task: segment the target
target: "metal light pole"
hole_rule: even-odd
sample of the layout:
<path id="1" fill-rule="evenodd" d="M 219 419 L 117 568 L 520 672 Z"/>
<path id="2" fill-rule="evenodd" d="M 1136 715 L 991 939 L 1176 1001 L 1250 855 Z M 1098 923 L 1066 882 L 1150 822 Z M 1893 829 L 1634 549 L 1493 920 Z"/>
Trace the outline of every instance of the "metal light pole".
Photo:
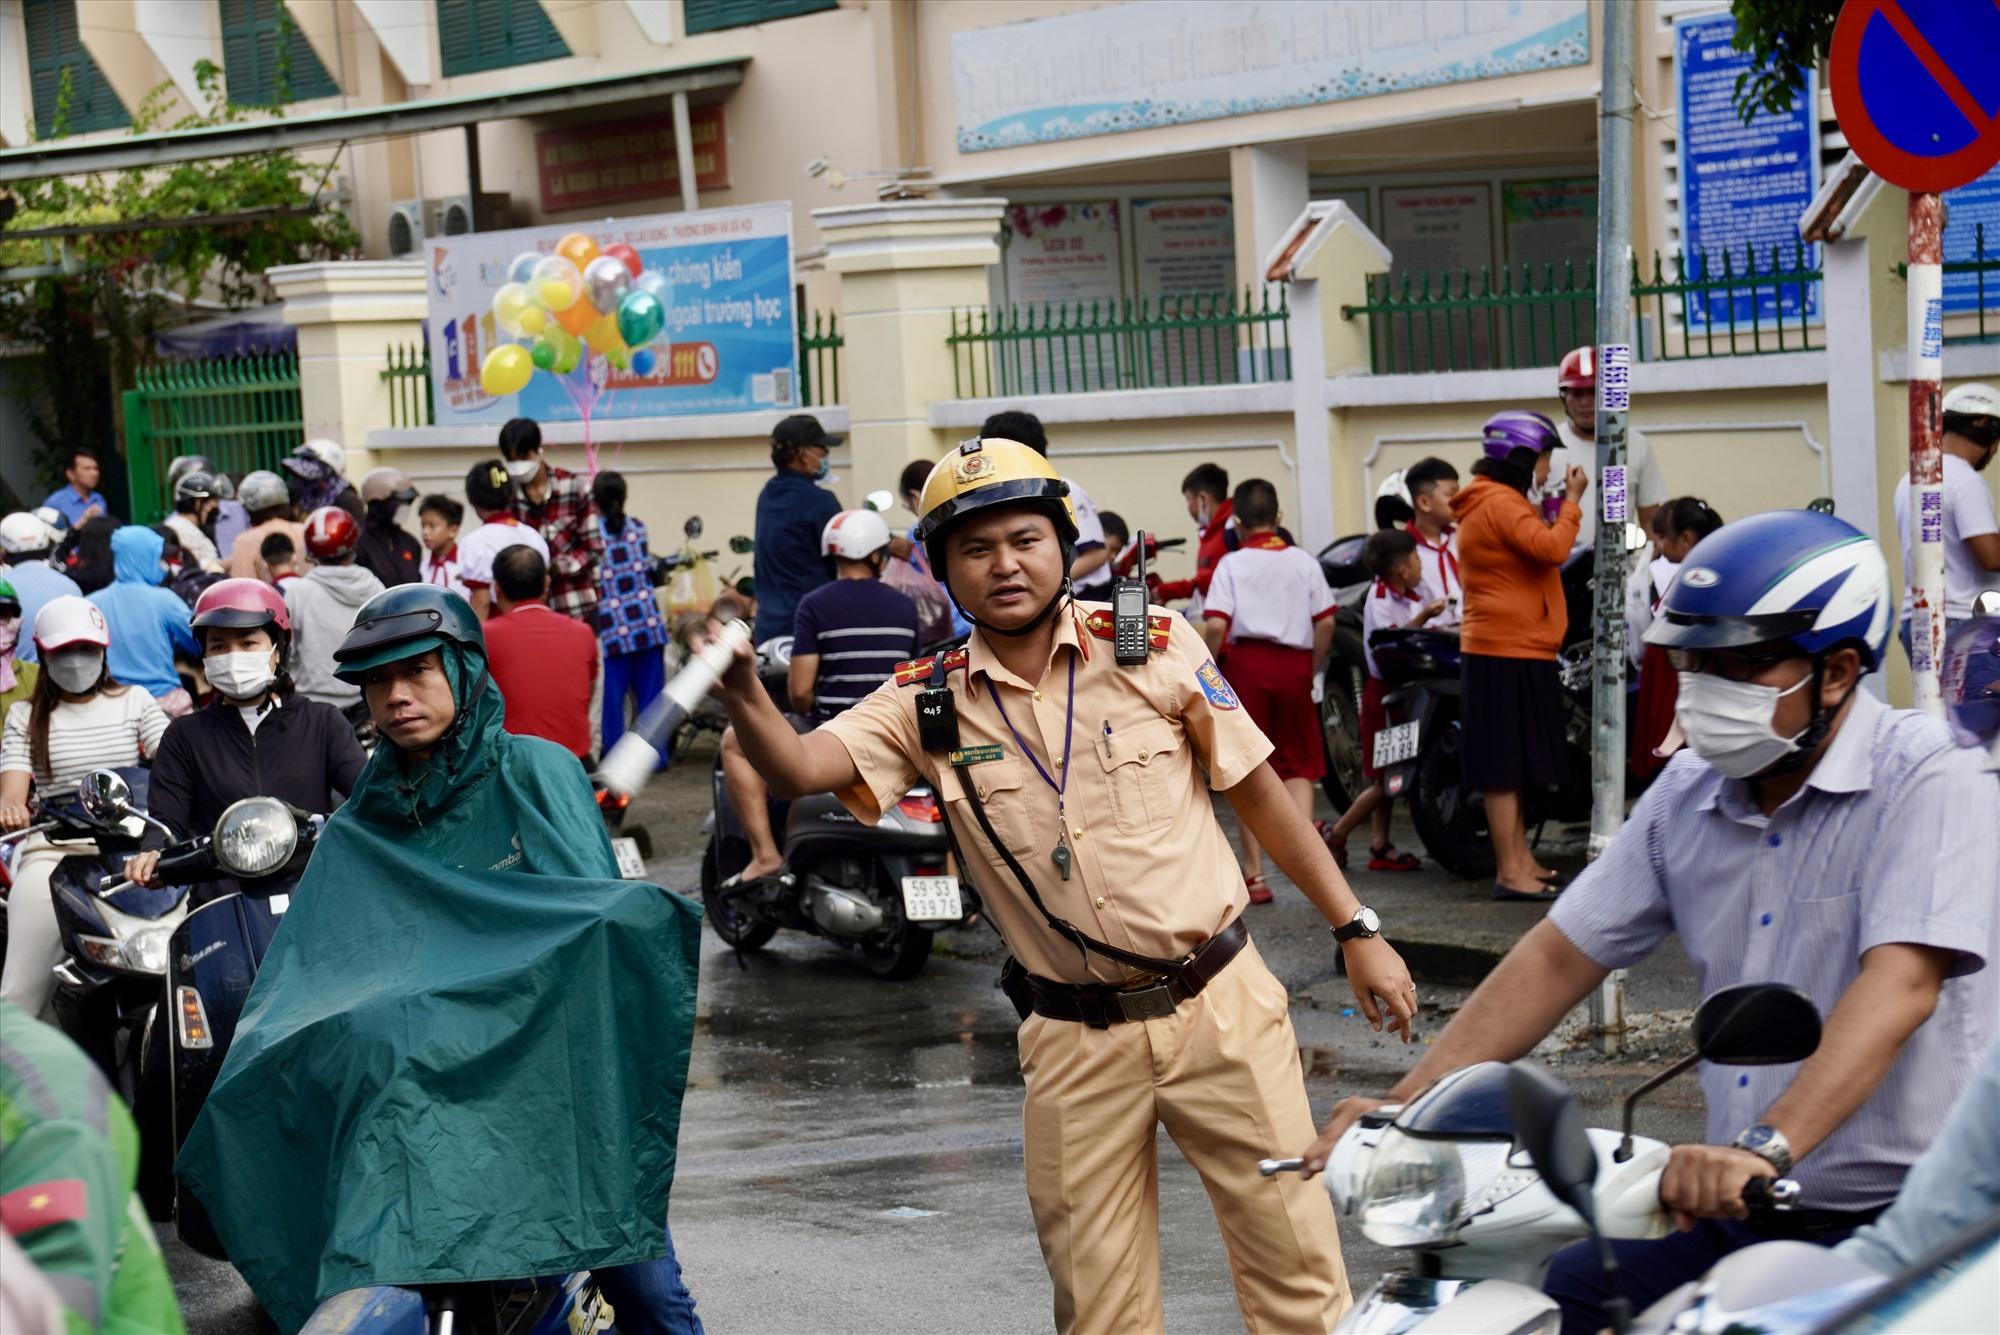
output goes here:
<path id="1" fill-rule="evenodd" d="M 1594 565 L 1593 709 L 1592 766 L 1593 800 L 1589 853 L 1593 860 L 1605 850 L 1623 823 L 1626 761 L 1624 589 L 1628 557 L 1623 540 L 1630 509 L 1626 472 L 1631 356 L 1631 317 L 1628 281 L 1631 270 L 1631 201 L 1636 90 L 1634 81 L 1636 4 L 1613 3 L 1603 6 L 1603 62 L 1600 94 L 1597 277 L 1597 353 L 1595 429 L 1598 487 L 1583 502 L 1599 508 Z M 1624 972 L 1615 970 L 1591 999 L 1590 1012 L 1603 1052 L 1622 1052 L 1625 1033 Z"/>
<path id="2" fill-rule="evenodd" d="M 1938 718 L 1944 714 L 1938 671 L 1942 655 L 1945 610 L 1941 425 L 1940 418 L 1942 319 L 1941 231 L 1943 202 L 1938 194 L 1910 191 L 1907 212 L 1908 244 L 1907 293 L 1909 463 L 1911 516 L 1911 570 L 1905 573 L 1911 592 L 1911 648 L 1914 706 Z"/>

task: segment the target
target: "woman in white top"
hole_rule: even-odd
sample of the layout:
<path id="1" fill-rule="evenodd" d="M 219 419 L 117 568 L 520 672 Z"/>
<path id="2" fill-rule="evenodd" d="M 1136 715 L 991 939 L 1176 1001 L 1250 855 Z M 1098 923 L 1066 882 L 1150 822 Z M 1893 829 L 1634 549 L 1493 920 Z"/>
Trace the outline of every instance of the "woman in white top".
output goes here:
<path id="1" fill-rule="evenodd" d="M 104 663 L 110 635 L 101 611 L 84 597 L 64 596 L 52 600 L 39 611 L 33 631 L 42 666 L 33 698 L 11 706 L 0 729 L 0 832 L 23 829 L 32 821 L 28 801 L 32 786 L 50 807 L 72 799 L 82 778 L 95 769 L 131 766 L 151 759 L 170 721 L 148 692 L 118 685 L 107 673 Z M 17 851 L 7 909 L 8 935 L 4 966 L 0 966 L 0 997 L 40 1017 L 54 994 L 53 968 L 61 961 L 61 940 L 48 885 L 56 865 L 66 856 L 97 852 L 89 841 L 55 844 L 39 833 L 28 838 Z"/>

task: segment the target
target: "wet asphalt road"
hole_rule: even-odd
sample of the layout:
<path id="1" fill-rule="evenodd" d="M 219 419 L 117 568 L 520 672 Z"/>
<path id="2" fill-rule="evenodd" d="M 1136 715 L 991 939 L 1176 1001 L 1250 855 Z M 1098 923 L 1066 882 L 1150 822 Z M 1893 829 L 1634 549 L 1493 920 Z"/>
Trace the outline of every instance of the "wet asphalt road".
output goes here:
<path id="1" fill-rule="evenodd" d="M 840 947 L 787 932 L 744 965 L 705 932 L 699 1017 L 671 1216 L 676 1246 L 706 1324 L 716 1332 L 1031 1331 L 1050 1327 L 1050 1293 L 1022 1184 L 1019 1080 L 1013 1052 L 1014 1012 L 993 984 L 998 941 L 984 929 L 946 934 L 925 974 L 906 984 L 879 983 Z M 1291 991 L 1310 1095 L 1319 1110 L 1344 1093 L 1385 1089 L 1414 1059 L 1355 1017 L 1323 934 L 1297 892 L 1279 885 L 1279 902 L 1252 922 L 1264 954 Z M 1199 1180 L 1163 1133 L 1160 1140 L 1163 1284 L 1170 1330 L 1240 1330 L 1221 1239 Z M 234 1272 L 167 1239 L 168 1261 L 195 1335 L 239 1335 L 271 1329 Z M 1670 1031 L 1654 1050 L 1615 1064 L 1577 1053 L 1557 1060 L 1595 1122 L 1605 1123 L 1620 1095 L 1676 1054 Z M 670 774 L 634 810 L 658 834 L 696 828 L 706 796 L 704 764 Z M 1692 1081 L 1675 1082 L 1641 1113 L 1641 1131 L 1677 1140 L 1700 1136 L 1699 1100 Z M 1342 1225 L 1351 1282 L 1360 1289 L 1399 1259 Z M 1687 1005 L 1676 961 L 1635 973 L 1634 996 Z M 677 841 L 648 867 L 661 884 L 690 887 L 699 850 Z M 1433 1034 L 1464 993 L 1425 986 L 1424 1030 Z"/>

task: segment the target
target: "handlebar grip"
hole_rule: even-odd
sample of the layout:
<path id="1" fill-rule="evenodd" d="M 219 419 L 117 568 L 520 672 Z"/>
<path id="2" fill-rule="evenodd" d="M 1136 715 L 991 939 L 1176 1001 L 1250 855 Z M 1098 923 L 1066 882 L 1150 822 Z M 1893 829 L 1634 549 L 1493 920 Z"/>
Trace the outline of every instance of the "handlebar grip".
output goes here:
<path id="1" fill-rule="evenodd" d="M 1799 1182 L 1786 1178 L 1771 1178 L 1757 1177 L 1747 1181 L 1741 1194 L 1745 1205 L 1754 1212 L 1781 1212 L 1793 1209 L 1801 1194 Z"/>

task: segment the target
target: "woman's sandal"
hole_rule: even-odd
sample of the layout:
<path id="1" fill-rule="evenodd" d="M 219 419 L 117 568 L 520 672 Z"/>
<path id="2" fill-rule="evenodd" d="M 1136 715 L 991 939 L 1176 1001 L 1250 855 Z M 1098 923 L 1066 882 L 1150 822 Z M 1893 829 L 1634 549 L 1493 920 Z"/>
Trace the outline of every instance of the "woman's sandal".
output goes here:
<path id="1" fill-rule="evenodd" d="M 1336 839 L 1332 834 L 1332 825 L 1325 821 L 1316 819 L 1313 823 L 1314 828 L 1325 843 L 1337 867 L 1344 870 L 1347 866 L 1347 852 L 1345 838 Z"/>
<path id="2" fill-rule="evenodd" d="M 1413 872 L 1420 868 L 1421 860 L 1414 855 L 1398 849 L 1390 842 L 1379 847 L 1371 846 L 1368 870 L 1382 872 Z"/>
<path id="3" fill-rule="evenodd" d="M 1562 891 L 1555 889 L 1539 892 L 1523 892 L 1501 885 L 1496 880 L 1491 889 L 1490 899 L 1503 902 L 1552 902 L 1558 898 Z"/>
<path id="4" fill-rule="evenodd" d="M 1257 905 L 1273 903 L 1274 898 L 1273 892 L 1268 888 L 1265 877 L 1260 873 L 1246 878 L 1246 884 L 1249 894 L 1250 903 Z"/>

